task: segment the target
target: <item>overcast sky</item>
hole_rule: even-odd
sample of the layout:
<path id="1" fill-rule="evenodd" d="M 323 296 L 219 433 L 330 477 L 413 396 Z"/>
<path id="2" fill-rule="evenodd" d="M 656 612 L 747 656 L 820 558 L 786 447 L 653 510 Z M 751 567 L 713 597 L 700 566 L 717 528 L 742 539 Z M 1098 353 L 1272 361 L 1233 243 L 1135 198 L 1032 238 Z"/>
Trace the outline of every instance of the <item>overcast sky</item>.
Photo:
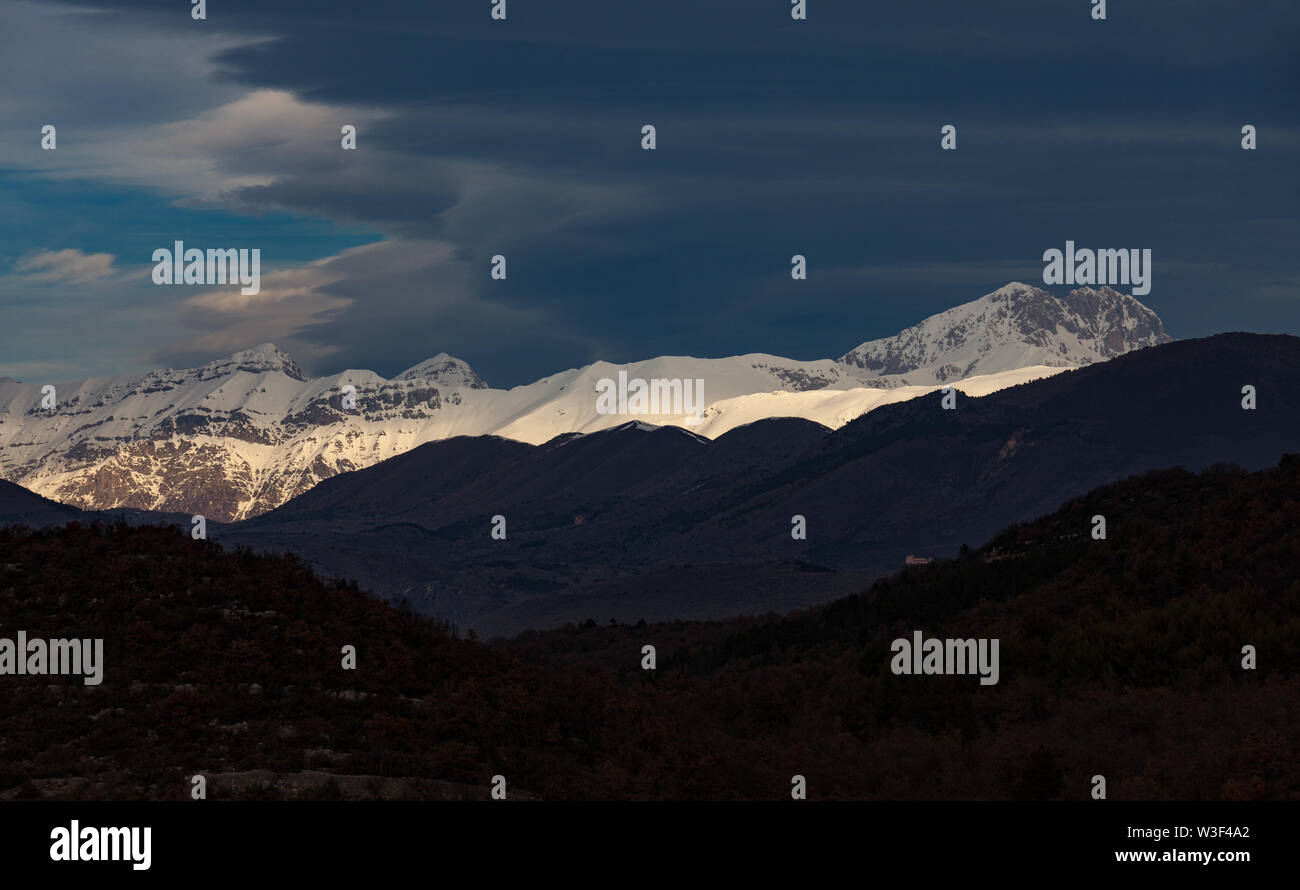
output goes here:
<path id="1" fill-rule="evenodd" d="M 509 0 L 507 21 L 490 19 L 491 0 L 209 1 L 206 21 L 192 21 L 188 0 L 0 3 L 0 374 L 35 382 L 195 365 L 270 340 L 315 374 L 364 367 L 388 376 L 441 351 L 466 359 L 491 385 L 511 386 L 596 360 L 766 352 L 804 359 L 833 357 L 1014 280 L 1042 285 L 1043 251 L 1073 239 L 1080 247 L 1152 249 L 1152 292 L 1143 298 L 1177 338 L 1234 330 L 1300 333 L 1300 5 L 1291 0 L 1109 0 L 1107 21 L 1093 21 L 1090 0 L 809 0 L 807 21 L 791 20 L 788 0 Z M 153 285 L 151 253 L 179 239 L 188 247 L 261 249 L 263 290 Z M 340 149 L 341 125 L 358 126 L 358 151 Z M 808 281 L 790 279 L 790 256 L 808 257 Z M 941 125 L 957 126 L 958 150 L 940 150 Z M 508 280 L 489 278 L 492 255 L 507 256 Z M 1241 150 L 1242 125 L 1258 127 L 1258 150 Z M 42 125 L 57 126 L 57 150 L 40 150 Z M 658 149 L 641 150 L 642 125 L 657 126 Z"/>

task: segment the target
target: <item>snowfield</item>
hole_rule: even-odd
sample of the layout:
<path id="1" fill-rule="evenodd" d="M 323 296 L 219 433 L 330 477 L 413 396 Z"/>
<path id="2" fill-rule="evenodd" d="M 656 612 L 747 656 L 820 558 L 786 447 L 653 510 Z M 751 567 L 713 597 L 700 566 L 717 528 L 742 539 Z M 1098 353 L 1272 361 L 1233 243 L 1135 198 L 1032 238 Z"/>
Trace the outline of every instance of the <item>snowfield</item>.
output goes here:
<path id="1" fill-rule="evenodd" d="M 489 388 L 465 362 L 442 353 L 388 380 L 366 369 L 308 379 L 289 357 L 268 343 L 198 368 L 56 383 L 57 407 L 41 409 L 43 381 L 25 383 L 0 377 L 0 476 L 50 498 L 88 509 L 123 507 L 194 513 L 225 522 L 269 511 L 334 474 L 368 466 L 432 441 L 457 436 L 496 435 L 537 445 L 565 433 L 586 433 L 634 421 L 681 427 L 710 438 L 766 417 L 802 417 L 834 429 L 881 405 L 911 399 L 950 384 L 973 397 L 1169 340 L 1157 316 L 1136 300 L 1107 288 L 1079 288 L 1063 300 L 1039 289 L 1014 282 L 977 300 L 938 314 L 891 338 L 865 343 L 838 360 L 799 361 L 760 353 L 714 359 L 670 355 L 624 365 L 599 362 L 506 390 Z M 597 383 L 622 371 L 630 378 L 702 381 L 704 409 L 699 418 L 680 413 L 602 414 L 597 409 Z M 355 387 L 356 408 L 344 408 L 344 386 Z"/>

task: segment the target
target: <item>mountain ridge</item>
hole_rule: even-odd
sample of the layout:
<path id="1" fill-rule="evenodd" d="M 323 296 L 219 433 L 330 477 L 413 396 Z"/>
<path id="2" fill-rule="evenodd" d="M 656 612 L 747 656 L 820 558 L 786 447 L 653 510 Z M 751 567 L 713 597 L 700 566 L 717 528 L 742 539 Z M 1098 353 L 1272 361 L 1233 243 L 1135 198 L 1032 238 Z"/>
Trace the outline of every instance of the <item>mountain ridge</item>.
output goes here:
<path id="1" fill-rule="evenodd" d="M 1177 341 L 976 398 L 960 396 L 947 411 L 938 392 L 880 408 L 834 431 L 790 418 L 771 418 L 705 441 L 676 430 L 631 424 L 538 446 L 504 440 L 453 440 L 429 443 L 393 461 L 335 477 L 276 510 L 221 531 L 223 544 L 298 551 L 328 576 L 354 578 L 375 592 L 484 633 L 516 633 L 539 615 L 558 622 L 588 617 L 711 619 L 744 598 L 704 597 L 705 585 L 682 585 L 682 576 L 749 577 L 749 601 L 778 610 L 812 605 L 902 564 L 908 555 L 939 557 L 1054 509 L 1071 497 L 1129 475 L 1181 465 L 1195 469 L 1229 461 L 1253 469 L 1275 464 L 1282 453 L 1300 451 L 1300 338 L 1284 335 L 1225 334 L 1199 340 Z M 1242 410 L 1240 388 L 1249 382 L 1263 395 L 1256 410 Z M 490 517 L 506 517 L 509 537 L 500 541 L 489 536 Z M 791 538 L 794 516 L 805 519 L 807 539 Z"/>
<path id="2" fill-rule="evenodd" d="M 932 316 L 894 336 L 861 344 L 838 360 L 842 363 L 888 375 L 929 372 L 937 383 L 1033 365 L 1078 366 L 1105 360 L 1129 351 L 1171 341 L 1157 315 L 1134 298 L 1107 286 L 1075 288 L 1063 299 L 1057 299 L 1049 291 L 1013 281 L 983 297 Z"/>
<path id="3" fill-rule="evenodd" d="M 1168 340 L 1157 317 L 1139 301 L 1107 289 L 1079 289 L 1062 300 L 1043 290 L 1015 283 L 924 321 L 887 341 L 869 341 L 839 360 L 800 361 L 758 353 L 716 359 L 668 355 L 622 365 L 599 361 L 506 390 L 491 389 L 466 362 L 443 352 L 412 366 L 390 381 L 369 370 L 352 369 L 309 379 L 289 356 L 268 342 L 192 369 L 160 369 L 143 374 L 58 383 L 56 409 L 41 410 L 41 386 L 0 379 L 0 475 L 50 499 L 92 510 L 120 508 L 198 513 L 219 521 L 243 520 L 283 504 L 329 477 L 384 461 L 424 443 L 464 435 L 496 435 L 537 445 L 568 433 L 586 433 L 622 424 L 631 416 L 603 413 L 595 395 L 602 381 L 620 379 L 702 381 L 701 412 L 693 416 L 684 403 L 638 419 L 716 437 L 742 425 L 769 417 L 800 417 L 834 429 L 884 404 L 906 400 L 951 383 L 970 395 L 979 395 Z"/>

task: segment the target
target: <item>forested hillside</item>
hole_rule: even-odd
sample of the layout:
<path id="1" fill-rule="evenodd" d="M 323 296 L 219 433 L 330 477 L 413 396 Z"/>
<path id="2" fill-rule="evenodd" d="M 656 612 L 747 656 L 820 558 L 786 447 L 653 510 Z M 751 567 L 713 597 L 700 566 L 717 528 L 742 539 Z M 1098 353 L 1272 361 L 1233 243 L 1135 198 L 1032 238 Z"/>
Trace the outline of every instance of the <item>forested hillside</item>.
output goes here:
<path id="1" fill-rule="evenodd" d="M 953 560 L 908 569 L 852 597 L 803 613 L 712 622 L 612 625 L 596 614 L 587 624 L 488 645 L 373 599 L 352 585 L 322 583 L 295 558 L 229 553 L 170 528 L 72 525 L 55 531 L 0 530 L 0 636 L 104 638 L 104 683 L 86 687 L 80 677 L 0 676 L 0 797 L 187 798 L 195 773 L 208 777 L 209 797 L 486 797 L 492 775 L 506 776 L 510 798 L 788 798 L 792 775 L 805 775 L 810 798 L 1087 798 L 1092 775 L 1105 775 L 1111 799 L 1300 798 L 1300 459 L 1289 455 L 1277 469 L 1251 474 L 1224 465 L 1199 474 L 1169 469 L 1102 488 Z M 1000 683 L 984 687 L 972 676 L 895 676 L 890 670 L 890 641 L 916 631 L 940 637 L 1001 639 Z M 644 645 L 657 647 L 658 669 L 641 670 Z M 1258 669 L 1241 668 L 1244 645 L 1257 647 Z M 356 670 L 344 670 L 342 648 L 356 646 Z M 1090 535 L 1095 515 L 1106 517 L 1106 540 Z"/>

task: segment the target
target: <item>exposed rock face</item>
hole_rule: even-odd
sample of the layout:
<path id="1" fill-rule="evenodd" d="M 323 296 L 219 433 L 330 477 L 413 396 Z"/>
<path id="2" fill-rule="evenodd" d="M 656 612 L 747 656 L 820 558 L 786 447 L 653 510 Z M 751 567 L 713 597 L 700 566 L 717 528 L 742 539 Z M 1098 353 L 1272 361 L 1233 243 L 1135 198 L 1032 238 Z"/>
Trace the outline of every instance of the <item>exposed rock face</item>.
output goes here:
<path id="1" fill-rule="evenodd" d="M 486 386 L 464 362 L 442 354 L 389 381 L 367 371 L 346 371 L 328 378 L 308 379 L 292 359 L 268 343 L 193 370 L 156 370 L 141 377 L 92 380 L 56 386 L 58 405 L 54 411 L 40 410 L 39 385 L 0 380 L 0 475 L 56 500 L 87 509 L 131 508 L 197 513 L 219 521 L 239 520 L 272 508 L 336 474 L 366 466 L 426 441 L 419 427 L 442 412 L 449 384 L 451 397 L 459 402 L 459 389 L 482 389 Z M 355 386 L 355 408 L 343 407 L 344 386 Z"/>
<path id="2" fill-rule="evenodd" d="M 1075 289 L 1063 300 L 1040 288 L 1014 282 L 982 298 L 931 317 L 893 337 L 864 343 L 841 358 L 842 363 L 877 375 L 903 377 L 911 384 L 949 381 L 1033 365 L 1082 366 L 1171 340 L 1157 315 L 1137 300 L 1107 287 Z"/>
<path id="3" fill-rule="evenodd" d="M 983 392 L 1023 381 L 989 382 L 988 375 L 1027 369 L 1037 377 L 1056 368 L 1081 366 L 1168 340 L 1158 317 L 1136 300 L 1108 288 L 1074 290 L 1063 301 L 1037 288 L 1014 283 L 971 303 L 940 313 L 891 338 L 865 343 L 839 360 L 800 361 L 758 354 L 719 359 L 662 357 L 620 366 L 599 362 L 509 390 L 493 390 L 464 362 L 441 352 L 389 380 L 369 371 L 351 370 L 323 378 L 307 378 L 292 359 L 269 343 L 190 370 L 162 369 L 139 376 L 57 383 L 57 408 L 41 409 L 41 383 L 0 379 L 0 476 L 54 500 L 86 509 L 130 508 L 200 514 L 220 522 L 244 519 L 274 508 L 336 474 L 366 467 L 432 441 L 465 435 L 496 435 L 537 444 L 564 434 L 610 428 L 634 418 L 599 413 L 594 391 L 602 378 L 702 379 L 707 397 L 702 426 L 690 427 L 711 437 L 761 418 L 798 416 L 836 427 L 887 401 L 911 398 L 931 387 L 981 375 Z M 684 423 L 680 415 L 639 418 L 657 425 Z"/>

